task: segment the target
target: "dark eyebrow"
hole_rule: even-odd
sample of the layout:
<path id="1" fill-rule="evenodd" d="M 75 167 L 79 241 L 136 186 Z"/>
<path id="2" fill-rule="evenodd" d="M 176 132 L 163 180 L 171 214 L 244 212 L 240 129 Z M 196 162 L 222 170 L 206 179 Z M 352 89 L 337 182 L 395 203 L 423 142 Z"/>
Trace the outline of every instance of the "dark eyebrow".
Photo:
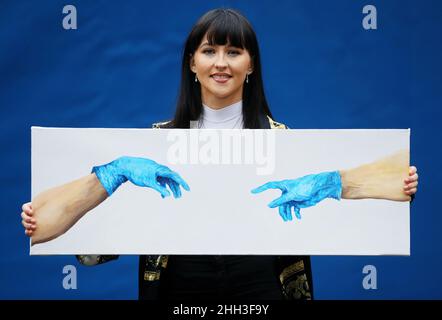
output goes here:
<path id="1" fill-rule="evenodd" d="M 244 50 L 244 48 L 234 46 L 228 43 L 225 46 L 229 48 L 233 48 L 241 50 Z M 212 45 L 208 42 L 207 41 L 203 43 L 202 43 L 199 48 L 200 48 L 206 45 L 209 46 L 214 46 Z"/>

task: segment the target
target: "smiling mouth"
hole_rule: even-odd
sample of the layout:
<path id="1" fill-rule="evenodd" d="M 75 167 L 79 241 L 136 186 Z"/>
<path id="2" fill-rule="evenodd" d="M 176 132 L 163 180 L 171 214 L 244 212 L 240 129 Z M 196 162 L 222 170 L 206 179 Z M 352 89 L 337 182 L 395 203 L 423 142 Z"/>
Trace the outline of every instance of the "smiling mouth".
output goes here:
<path id="1" fill-rule="evenodd" d="M 217 82 L 220 83 L 224 83 L 228 81 L 232 76 L 231 76 L 227 74 L 214 74 L 210 76 Z"/>

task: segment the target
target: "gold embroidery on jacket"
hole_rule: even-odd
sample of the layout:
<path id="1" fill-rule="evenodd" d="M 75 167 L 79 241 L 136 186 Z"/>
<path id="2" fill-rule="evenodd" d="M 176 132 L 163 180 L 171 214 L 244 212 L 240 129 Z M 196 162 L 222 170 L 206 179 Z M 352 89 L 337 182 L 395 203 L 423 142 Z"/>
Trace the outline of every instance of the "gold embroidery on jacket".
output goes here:
<path id="1" fill-rule="evenodd" d="M 311 299 L 311 295 L 309 283 L 305 271 L 304 261 L 301 260 L 283 269 L 281 273 L 279 278 L 282 285 L 284 294 L 287 298 L 299 300 L 300 299 Z"/>
<path id="2" fill-rule="evenodd" d="M 311 298 L 311 294 L 309 285 L 307 277 L 305 273 L 302 274 L 297 276 L 296 278 L 292 280 L 287 282 L 287 284 L 283 285 L 283 288 L 287 296 L 291 297 L 293 299 L 298 300 L 303 299 L 310 300 Z"/>
<path id="3" fill-rule="evenodd" d="M 280 279 L 281 283 L 284 283 L 286 279 L 292 276 L 292 275 L 301 271 L 304 271 L 304 264 L 303 260 L 301 260 L 297 262 L 283 269 L 283 270 L 280 275 Z"/>
<path id="4" fill-rule="evenodd" d="M 155 281 L 160 279 L 160 271 L 145 271 L 144 276 L 144 280 L 147 281 Z"/>
<path id="5" fill-rule="evenodd" d="M 158 129 L 165 125 L 170 123 L 172 121 L 167 121 L 163 122 L 159 122 L 155 123 L 152 124 L 152 128 L 156 128 Z"/>
<path id="6" fill-rule="evenodd" d="M 288 127 L 284 124 L 274 121 L 273 119 L 268 116 L 267 117 L 270 124 L 270 128 L 273 129 L 288 129 Z"/>
<path id="7" fill-rule="evenodd" d="M 166 266 L 167 262 L 168 256 L 160 255 L 149 255 L 145 257 L 144 281 L 156 281 L 160 279 L 161 269 Z"/>
<path id="8" fill-rule="evenodd" d="M 168 261 L 168 257 L 167 255 L 163 255 L 162 257 L 161 255 L 161 266 L 162 268 L 166 268 L 167 266 Z"/>

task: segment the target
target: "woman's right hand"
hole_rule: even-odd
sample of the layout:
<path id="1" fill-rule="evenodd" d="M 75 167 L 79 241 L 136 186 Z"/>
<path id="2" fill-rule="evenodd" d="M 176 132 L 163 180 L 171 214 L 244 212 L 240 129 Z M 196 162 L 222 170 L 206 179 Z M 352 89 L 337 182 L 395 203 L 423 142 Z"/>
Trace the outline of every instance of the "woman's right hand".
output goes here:
<path id="1" fill-rule="evenodd" d="M 30 237 L 32 237 L 33 233 L 36 229 L 36 221 L 34 217 L 33 218 L 32 206 L 31 202 L 27 202 L 29 203 L 24 203 L 22 206 L 22 211 L 21 215 L 22 219 L 22 224 L 25 229 L 25 234 Z"/>

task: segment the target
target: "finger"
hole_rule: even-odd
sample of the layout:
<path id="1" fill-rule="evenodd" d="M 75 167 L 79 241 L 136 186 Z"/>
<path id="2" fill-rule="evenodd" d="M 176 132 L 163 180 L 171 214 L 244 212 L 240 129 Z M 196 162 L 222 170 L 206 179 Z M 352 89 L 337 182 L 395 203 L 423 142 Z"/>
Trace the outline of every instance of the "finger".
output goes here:
<path id="1" fill-rule="evenodd" d="M 167 182 L 167 186 L 168 186 L 170 191 L 171 191 L 174 198 L 176 199 L 178 196 L 176 189 L 174 188 L 172 180 L 170 180 Z"/>
<path id="2" fill-rule="evenodd" d="M 170 196 L 170 192 L 164 187 L 158 184 L 154 184 L 153 183 L 152 188 L 157 191 L 161 194 L 162 198 L 164 198 L 168 196 Z"/>
<path id="3" fill-rule="evenodd" d="M 411 166 L 409 169 L 409 174 L 410 176 L 415 174 L 417 172 L 417 168 L 415 166 Z"/>
<path id="4" fill-rule="evenodd" d="M 272 182 L 268 182 L 250 191 L 255 194 L 258 193 L 262 192 L 269 189 L 278 189 L 283 190 L 279 182 L 273 181 Z"/>
<path id="5" fill-rule="evenodd" d="M 174 198 L 180 198 L 181 196 L 181 192 L 178 182 L 177 184 L 174 180 L 168 179 L 168 181 L 167 183 L 169 187 L 173 194 Z"/>
<path id="6" fill-rule="evenodd" d="M 173 180 L 168 178 L 162 177 L 158 177 L 158 180 L 161 186 L 166 188 L 166 190 L 168 186 L 171 192 L 172 191 L 174 198 L 178 198 L 179 197 L 181 192 L 180 191 L 178 187 L 177 189 L 178 184 Z"/>
<path id="7" fill-rule="evenodd" d="M 408 178 L 410 179 L 408 180 L 413 181 L 418 181 L 418 174 L 416 173 Z"/>
<path id="8" fill-rule="evenodd" d="M 300 208 L 298 206 L 294 205 L 294 209 L 295 215 L 299 220 L 301 219 Z"/>
<path id="9" fill-rule="evenodd" d="M 287 193 L 285 193 L 278 198 L 269 203 L 268 205 L 270 208 L 274 208 L 283 204 L 286 202 L 290 201 L 289 200 Z"/>
<path id="10" fill-rule="evenodd" d="M 22 205 L 22 211 L 29 215 L 33 215 L 31 202 L 29 202 Z"/>
<path id="11" fill-rule="evenodd" d="M 35 230 L 36 228 L 36 226 L 25 222 L 25 221 L 22 220 L 22 224 L 25 229 Z"/>
<path id="12" fill-rule="evenodd" d="M 404 187 L 404 190 L 415 188 L 417 187 L 418 183 L 416 180 L 415 182 L 406 184 Z"/>
<path id="13" fill-rule="evenodd" d="M 157 181 L 161 187 L 165 187 L 166 189 L 166 180 L 164 178 L 160 177 L 157 179 Z"/>
<path id="14" fill-rule="evenodd" d="M 173 184 L 177 191 L 178 197 L 178 198 L 182 197 L 181 185 L 175 182 L 173 182 Z M 183 187 L 184 189 L 184 186 Z M 190 188 L 189 189 L 190 191 Z"/>
<path id="15" fill-rule="evenodd" d="M 161 173 L 162 176 L 171 180 L 172 180 L 178 184 L 182 185 L 182 186 L 185 190 L 190 191 L 190 188 L 186 181 L 177 173 L 172 171 L 172 170 L 169 169 Z"/>
<path id="16" fill-rule="evenodd" d="M 179 199 L 181 196 L 181 190 L 180 186 L 182 186 L 184 190 L 190 191 L 189 185 L 180 177 L 180 180 L 181 178 L 182 182 L 180 182 L 175 179 L 170 179 L 171 182 L 177 193 Z M 184 181 L 184 185 L 183 183 Z"/>
<path id="17" fill-rule="evenodd" d="M 158 177 L 157 180 L 158 184 L 162 187 L 166 189 L 167 189 L 165 179 L 161 177 Z M 165 198 L 165 195 L 161 194 L 161 197 L 164 198 Z"/>
<path id="18" fill-rule="evenodd" d="M 405 183 L 411 182 L 418 181 L 418 174 L 417 173 L 413 174 L 413 175 L 409 177 L 404 180 Z"/>
<path id="19" fill-rule="evenodd" d="M 415 174 L 410 177 L 409 177 L 404 180 L 404 184 L 406 185 L 411 183 L 419 181 L 418 180 L 418 176 L 416 172 Z"/>
<path id="20" fill-rule="evenodd" d="M 22 212 L 21 215 L 22 220 L 26 221 L 24 222 L 35 224 L 36 220 L 31 216 L 28 215 L 24 212 Z"/>
<path id="21" fill-rule="evenodd" d="M 417 188 L 412 188 L 414 189 L 411 189 L 404 192 L 408 195 L 412 195 L 416 193 L 417 192 Z"/>
<path id="22" fill-rule="evenodd" d="M 286 213 L 285 208 L 284 206 L 280 206 L 278 207 L 279 211 L 279 214 L 283 220 L 283 221 L 287 221 L 286 217 Z"/>
<path id="23" fill-rule="evenodd" d="M 164 176 L 175 181 L 177 183 L 181 185 L 185 190 L 190 191 L 190 187 L 188 185 L 181 176 L 177 173 L 169 169 L 170 170 L 166 172 L 162 175 Z"/>
<path id="24" fill-rule="evenodd" d="M 286 215 L 286 217 L 288 221 L 292 221 L 293 219 L 291 212 L 291 205 L 289 203 L 285 203 L 287 204 L 284 204 Z"/>

